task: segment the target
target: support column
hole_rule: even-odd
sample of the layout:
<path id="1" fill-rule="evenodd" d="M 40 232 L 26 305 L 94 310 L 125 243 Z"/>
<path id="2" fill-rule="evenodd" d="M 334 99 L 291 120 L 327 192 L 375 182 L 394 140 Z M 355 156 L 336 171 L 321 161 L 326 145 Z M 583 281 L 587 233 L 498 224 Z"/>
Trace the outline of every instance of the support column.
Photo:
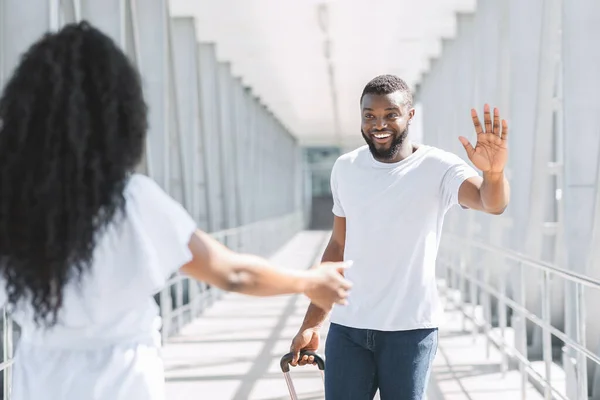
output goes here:
<path id="1" fill-rule="evenodd" d="M 203 143 L 200 127 L 200 114 L 199 71 L 195 24 L 193 18 L 177 18 L 172 20 L 174 65 L 177 90 L 177 98 L 183 153 L 184 157 L 183 161 L 185 173 L 186 198 L 190 212 L 203 230 L 208 230 L 208 216 L 206 178 L 206 170 L 204 166 L 204 160 L 207 152 Z"/>
<path id="2" fill-rule="evenodd" d="M 552 160 L 552 144 L 554 112 L 554 97 L 556 88 L 560 29 L 560 0 L 544 1 L 542 9 L 541 44 L 538 62 L 537 77 L 536 116 L 533 134 L 534 138 L 532 153 L 527 156 L 532 158 L 532 175 L 528 208 L 526 247 L 526 252 L 534 258 L 542 260 L 553 261 L 553 256 L 544 246 L 546 232 L 544 228 L 548 218 L 548 212 L 555 207 L 555 200 L 552 195 L 550 164 Z M 528 298 L 527 307 L 538 315 L 542 312 L 543 302 L 540 284 L 542 281 L 539 271 L 528 271 L 526 278 L 532 284 L 528 291 Z M 543 347 L 540 329 L 530 324 L 531 344 L 530 351 L 537 355 L 541 355 Z"/>
<path id="3" fill-rule="evenodd" d="M 50 2 L 47 0 L 34 0 L 26 2 L 19 0 L 0 0 L 0 85 L 4 85 L 12 74 L 23 52 L 31 46 L 36 41 L 41 38 L 44 33 L 51 29 L 51 16 L 58 13 L 55 3 Z"/>
<path id="4" fill-rule="evenodd" d="M 600 3 L 593 0 L 585 0 L 574 2 L 564 1 L 562 6 L 563 18 L 563 34 L 562 41 L 564 127 L 565 135 L 569 140 L 564 141 L 565 173 L 565 189 L 564 193 L 565 213 L 565 238 L 568 268 L 595 278 L 600 278 L 600 253 L 598 249 L 600 234 L 600 138 L 598 130 L 597 116 L 600 112 L 600 107 L 597 101 L 597 91 L 600 86 L 600 49 L 594 41 L 600 33 Z M 586 331 L 582 337 L 587 343 L 587 348 L 600 355 L 600 322 L 591 311 L 600 301 L 600 293 L 596 290 L 585 289 L 584 303 L 578 305 L 589 311 L 585 317 Z M 592 362 L 588 362 L 588 374 L 589 382 L 578 390 L 577 378 L 572 376 L 568 386 L 569 393 L 574 399 L 576 394 L 586 396 L 580 391 L 587 389 L 592 399 L 600 399 L 600 368 Z M 566 311 L 567 323 L 567 332 L 573 337 L 577 337 L 578 319 L 576 291 L 572 284 L 568 293 L 569 301 Z M 573 357 L 575 352 L 568 352 Z M 584 362 L 580 356 L 579 363 Z"/>
<path id="5" fill-rule="evenodd" d="M 109 36 L 117 43 L 124 48 L 126 40 L 126 12 L 127 2 L 120 0 L 105 0 L 101 1 L 95 0 L 80 0 L 81 8 L 81 18 L 87 20 L 104 33 Z"/>
<path id="6" fill-rule="evenodd" d="M 214 44 L 200 43 L 198 47 L 200 71 L 200 89 L 201 129 L 205 140 L 206 152 L 205 168 L 209 172 L 207 176 L 208 198 L 208 208 L 210 212 L 210 230 L 214 232 L 225 228 L 224 210 L 223 201 L 224 203 L 222 180 L 223 172 L 221 168 L 220 142 L 222 138 L 219 119 L 220 107 L 218 100 L 217 73 L 217 65 Z"/>
<path id="7" fill-rule="evenodd" d="M 225 63 L 219 63 L 217 69 L 217 80 L 220 111 L 221 141 L 221 161 L 222 177 L 224 192 L 225 218 L 227 228 L 231 228 L 237 225 L 235 209 L 236 205 L 235 188 L 235 176 L 234 159 L 235 155 L 234 130 L 235 108 L 233 102 L 233 94 L 229 64 Z"/>
<path id="8" fill-rule="evenodd" d="M 171 100 L 169 82 L 169 50 L 168 21 L 169 15 L 166 3 L 160 2 L 144 2 L 136 0 L 132 8 L 137 24 L 137 35 L 139 39 L 139 68 L 143 78 L 144 92 L 149 108 L 149 116 L 148 146 L 151 156 L 148 160 L 152 178 L 165 190 L 170 193 L 170 132 L 171 125 L 170 120 L 174 105 Z M 95 19 L 97 10 L 88 9 L 83 14 L 84 18 Z M 97 5 L 107 3 L 123 3 L 118 0 L 111 0 L 107 2 L 101 2 L 90 0 L 81 0 L 88 3 Z M 115 15 L 109 12 L 107 18 L 115 23 Z M 113 29 L 113 35 L 116 35 L 117 25 Z M 126 35 L 120 29 L 118 35 Z M 117 6 L 113 6 L 112 11 L 117 10 Z"/>

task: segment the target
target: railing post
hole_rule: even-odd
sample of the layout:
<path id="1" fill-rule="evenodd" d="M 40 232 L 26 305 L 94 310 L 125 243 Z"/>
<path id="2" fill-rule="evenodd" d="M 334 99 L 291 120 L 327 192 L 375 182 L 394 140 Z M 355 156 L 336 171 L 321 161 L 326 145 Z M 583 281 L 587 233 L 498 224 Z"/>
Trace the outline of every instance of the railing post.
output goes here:
<path id="1" fill-rule="evenodd" d="M 483 296 L 483 309 L 484 329 L 486 344 L 486 358 L 490 358 L 491 339 L 490 337 L 491 333 L 492 321 L 492 314 L 491 295 L 487 289 L 484 289 L 482 294 Z M 485 285 L 490 285 L 490 269 L 495 268 L 495 263 L 493 262 L 483 266 L 483 281 Z"/>
<path id="2" fill-rule="evenodd" d="M 201 299 L 200 286 L 200 282 L 192 280 L 188 280 L 188 298 L 190 310 L 190 320 L 192 320 L 198 316 L 200 307 L 198 303 Z"/>
<path id="3" fill-rule="evenodd" d="M 586 318 L 584 289 L 581 284 L 575 284 L 575 307 L 576 311 L 575 320 L 576 342 L 583 347 L 586 348 Z M 588 390 L 587 357 L 579 351 L 577 351 L 576 361 L 577 391 L 577 399 L 588 399 Z"/>
<path id="4" fill-rule="evenodd" d="M 478 306 L 478 287 L 474 280 L 477 279 L 478 267 L 478 263 L 471 260 L 470 271 L 471 279 L 469 283 L 470 299 L 471 307 L 472 329 L 472 335 L 473 343 L 475 343 L 479 332 L 479 328 L 477 324 L 477 313 L 476 313 Z M 466 276 L 464 280 L 467 280 Z"/>
<path id="5" fill-rule="evenodd" d="M 545 366 L 545 374 L 546 382 L 544 386 L 544 396 L 545 400 L 550 400 L 552 397 L 551 378 L 552 360 L 552 345 L 551 341 L 552 339 L 550 331 L 543 327 L 542 328 L 542 337 L 543 339 L 542 354 Z M 550 282 L 550 276 L 548 271 L 543 271 L 542 288 L 542 319 L 545 324 L 551 325 L 551 305 Z"/>
<path id="6" fill-rule="evenodd" d="M 177 321 L 176 330 L 178 333 L 184 324 L 184 315 L 180 308 L 184 305 L 183 302 L 183 279 L 178 279 L 178 280 L 175 286 L 175 310 L 177 310 Z"/>
<path id="7" fill-rule="evenodd" d="M 170 334 L 171 326 L 171 313 L 172 307 L 170 291 L 171 293 L 171 287 L 167 285 L 160 293 L 160 312 L 162 321 L 162 325 L 161 334 L 163 344 L 165 343 Z"/>
<path id="8" fill-rule="evenodd" d="M 3 309 L 3 358 L 4 364 L 13 359 L 13 327 L 12 320 L 4 307 Z M 12 365 L 5 364 L 5 366 L 3 372 L 3 399 L 11 399 L 12 379 Z"/>
<path id="9" fill-rule="evenodd" d="M 455 291 L 460 290 L 460 286 L 459 275 L 457 271 L 461 267 L 462 257 L 462 250 L 459 245 L 455 240 L 452 240 L 451 249 L 451 253 L 450 251 L 452 264 L 447 267 L 450 269 L 452 276 L 452 289 Z"/>
<path id="10" fill-rule="evenodd" d="M 505 298 L 507 296 L 506 283 L 506 272 L 504 268 L 500 272 L 500 276 L 499 289 L 501 296 L 498 300 L 498 311 L 499 323 L 501 338 L 501 369 L 502 377 L 504 378 L 508 370 L 508 358 L 506 350 L 506 338 L 507 316 L 507 309 Z M 503 265 L 506 265 L 506 260 L 503 260 Z"/>
<path id="11" fill-rule="evenodd" d="M 467 268 L 466 251 L 467 253 L 467 245 L 463 245 L 461 249 L 459 266 L 460 270 L 458 274 L 459 284 L 459 303 L 458 305 L 463 315 L 462 322 L 462 330 L 465 331 L 467 330 L 467 317 L 465 307 L 466 278 L 465 276 Z"/>
<path id="12" fill-rule="evenodd" d="M 516 319 L 517 323 L 515 327 L 515 342 L 519 347 L 517 350 L 523 357 L 526 361 L 528 359 L 527 328 L 527 318 L 521 311 Z M 525 268 L 521 262 L 517 263 L 519 268 L 518 275 L 518 303 L 524 308 L 526 308 L 526 286 L 525 288 L 526 279 Z M 527 366 L 523 361 L 519 361 L 519 368 L 521 376 L 521 396 L 522 400 L 526 399 L 527 386 L 528 382 L 528 377 Z"/>

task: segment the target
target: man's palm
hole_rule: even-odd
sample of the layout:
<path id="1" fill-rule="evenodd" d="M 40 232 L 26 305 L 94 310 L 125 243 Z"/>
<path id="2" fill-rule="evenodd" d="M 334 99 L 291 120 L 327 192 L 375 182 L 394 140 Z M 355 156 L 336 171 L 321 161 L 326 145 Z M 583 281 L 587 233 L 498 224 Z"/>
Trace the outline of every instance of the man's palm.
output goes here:
<path id="1" fill-rule="evenodd" d="M 484 110 L 485 132 L 474 109 L 471 112 L 473 121 L 477 134 L 477 141 L 474 148 L 467 139 L 461 136 L 459 139 L 465 148 L 468 156 L 475 167 L 484 172 L 496 173 L 503 172 L 508 158 L 507 151 L 508 126 L 504 119 L 500 125 L 500 119 L 498 109 L 494 108 L 494 119 L 493 126 L 489 107 L 486 103 Z"/>

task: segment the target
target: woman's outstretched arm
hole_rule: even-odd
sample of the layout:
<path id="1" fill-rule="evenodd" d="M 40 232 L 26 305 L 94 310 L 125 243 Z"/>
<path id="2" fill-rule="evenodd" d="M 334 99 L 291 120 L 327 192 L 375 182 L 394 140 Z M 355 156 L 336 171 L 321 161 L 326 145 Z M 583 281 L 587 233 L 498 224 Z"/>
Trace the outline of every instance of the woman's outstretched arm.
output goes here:
<path id="1" fill-rule="evenodd" d="M 329 308 L 335 303 L 344 305 L 352 284 L 342 276 L 343 269 L 347 267 L 348 263 L 324 263 L 320 267 L 301 271 L 278 268 L 265 259 L 254 255 L 237 253 L 227 248 L 204 232 L 198 230 L 192 236 L 189 243 L 189 247 L 193 255 L 193 259 L 181 268 L 181 272 L 195 279 L 206 282 L 227 291 L 256 296 L 267 296 L 302 293 L 309 297 L 313 303 L 324 308 Z"/>

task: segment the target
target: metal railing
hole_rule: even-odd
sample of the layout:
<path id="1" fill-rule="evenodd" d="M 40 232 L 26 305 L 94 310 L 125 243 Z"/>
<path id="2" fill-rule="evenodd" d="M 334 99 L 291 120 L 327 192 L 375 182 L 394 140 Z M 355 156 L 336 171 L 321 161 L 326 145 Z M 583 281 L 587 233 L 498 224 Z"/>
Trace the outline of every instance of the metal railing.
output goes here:
<path id="1" fill-rule="evenodd" d="M 162 335 L 163 341 L 168 337 L 178 332 L 181 327 L 193 319 L 220 297 L 221 291 L 204 283 L 177 274 L 170 278 L 162 291 L 155 297 L 159 305 L 163 322 Z M 234 251 L 247 252 L 258 255 L 267 256 L 280 247 L 304 226 L 303 213 L 298 211 L 280 217 L 258 221 L 247 225 L 220 231 L 210 234 L 217 240 Z M 18 341 L 19 328 L 15 325 L 5 309 L 3 309 L 3 358 L 0 368 L 2 372 L 2 399 L 10 399 L 12 366 L 14 362 L 14 343 Z"/>
<path id="2" fill-rule="evenodd" d="M 14 362 L 13 351 L 13 340 L 15 333 L 12 320 L 9 316 L 5 308 L 3 308 L 2 313 L 3 325 L 2 323 L 3 335 L 3 356 L 2 362 L 0 365 L 0 370 L 2 370 L 2 399 L 9 399 L 12 381 L 12 366 Z"/>
<path id="3" fill-rule="evenodd" d="M 503 376 L 508 370 L 509 357 L 518 364 L 522 379 L 521 392 L 522 399 L 526 399 L 527 384 L 530 380 L 540 386 L 545 399 L 556 398 L 570 400 L 575 399 L 567 397 L 569 380 L 564 380 L 565 387 L 558 387 L 552 381 L 553 362 L 552 345 L 552 336 L 563 342 L 567 356 L 573 355 L 575 368 L 576 400 L 588 400 L 588 387 L 587 366 L 588 360 L 600 366 L 600 357 L 586 348 L 586 313 L 584 307 L 584 289 L 600 290 L 600 281 L 576 272 L 570 271 L 507 249 L 449 234 L 444 234 L 438 259 L 438 264 L 446 273 L 446 283 L 459 293 L 456 302 L 465 317 L 472 321 L 472 331 L 474 338 L 482 328 L 486 336 L 488 355 L 490 346 L 495 345 L 502 354 L 501 369 Z M 553 278 L 563 279 L 566 286 L 573 291 L 575 299 L 573 310 L 575 311 L 573 332 L 568 333 L 554 327 L 551 322 L 551 296 L 550 283 Z M 544 373 L 536 371 L 527 353 L 527 320 L 541 329 L 543 341 L 542 354 Z M 541 316 L 526 307 L 526 274 L 537 270 L 541 275 Z M 468 253 L 475 249 L 494 255 L 495 265 L 478 265 L 474 263 L 467 265 Z M 497 302 L 497 330 L 495 333 L 492 321 L 492 298 Z M 509 310 L 514 314 L 510 324 L 514 331 L 514 341 L 512 344 L 507 334 L 509 329 L 507 314 Z M 490 279 L 490 269 L 497 273 L 497 285 L 493 285 Z M 478 293 L 482 294 L 480 303 Z M 508 268 L 514 268 L 510 273 Z"/>

